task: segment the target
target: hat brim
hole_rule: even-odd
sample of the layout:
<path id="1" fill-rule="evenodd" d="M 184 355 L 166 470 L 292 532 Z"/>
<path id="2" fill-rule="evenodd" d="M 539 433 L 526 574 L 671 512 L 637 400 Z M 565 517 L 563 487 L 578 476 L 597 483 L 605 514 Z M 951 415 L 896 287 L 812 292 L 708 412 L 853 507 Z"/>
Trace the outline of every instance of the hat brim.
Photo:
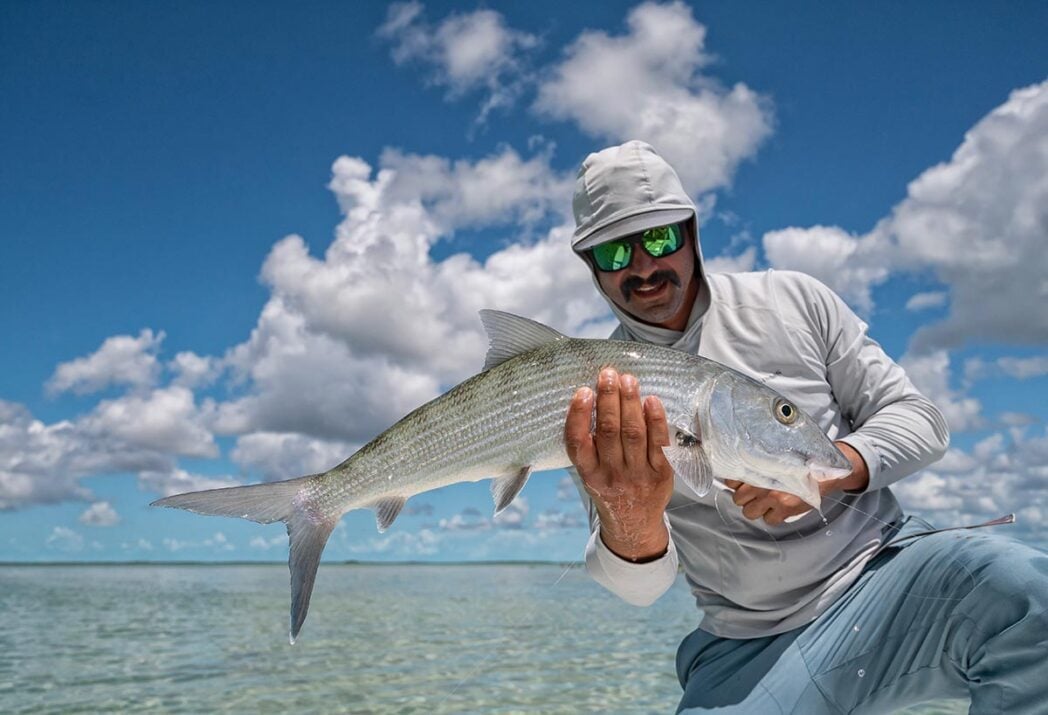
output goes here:
<path id="1" fill-rule="evenodd" d="M 597 229 L 572 245 L 573 251 L 582 252 L 600 244 L 657 227 L 678 223 L 691 218 L 696 214 L 692 208 L 662 208 L 628 216 Z"/>

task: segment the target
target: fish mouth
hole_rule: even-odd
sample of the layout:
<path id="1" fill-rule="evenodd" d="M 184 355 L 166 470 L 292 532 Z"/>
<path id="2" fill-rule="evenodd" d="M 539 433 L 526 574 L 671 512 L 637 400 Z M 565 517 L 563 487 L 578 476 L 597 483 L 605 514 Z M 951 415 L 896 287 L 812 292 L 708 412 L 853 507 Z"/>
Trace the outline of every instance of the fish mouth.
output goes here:
<path id="1" fill-rule="evenodd" d="M 847 477 L 852 473 L 853 469 L 828 465 L 814 460 L 808 460 L 806 464 L 809 474 L 818 481 L 825 481 Z"/>

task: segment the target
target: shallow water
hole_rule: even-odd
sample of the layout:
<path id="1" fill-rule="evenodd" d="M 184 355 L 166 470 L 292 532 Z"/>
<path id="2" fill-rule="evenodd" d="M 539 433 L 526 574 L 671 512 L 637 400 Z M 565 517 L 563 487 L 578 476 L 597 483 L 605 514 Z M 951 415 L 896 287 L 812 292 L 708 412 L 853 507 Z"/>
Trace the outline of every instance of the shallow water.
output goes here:
<path id="1" fill-rule="evenodd" d="M 669 713 L 675 708 L 680 692 L 672 664 L 677 642 L 697 624 L 697 611 L 682 581 L 650 609 L 633 609 L 600 590 L 577 565 L 567 569 L 551 565 L 406 565 L 384 566 L 323 564 L 304 631 L 295 647 L 287 644 L 288 575 L 284 565 L 208 565 L 28 566 L 0 567 L 0 711 L 7 713 L 149 711 L 163 712 L 518 713 Z M 966 712 L 961 703 L 910 711 L 941 715 Z"/>

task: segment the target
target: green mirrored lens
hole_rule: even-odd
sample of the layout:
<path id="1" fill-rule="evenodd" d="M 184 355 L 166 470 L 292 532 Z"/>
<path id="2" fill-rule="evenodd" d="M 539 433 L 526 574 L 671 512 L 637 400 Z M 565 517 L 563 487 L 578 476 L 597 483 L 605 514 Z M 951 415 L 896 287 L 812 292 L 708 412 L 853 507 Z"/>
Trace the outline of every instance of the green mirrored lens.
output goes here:
<path id="1" fill-rule="evenodd" d="M 632 246 L 625 240 L 617 240 L 598 245 L 593 248 L 593 256 L 598 267 L 604 271 L 618 271 L 629 265 L 632 252 Z"/>
<path id="2" fill-rule="evenodd" d="M 672 254 L 681 248 L 684 242 L 680 226 L 675 224 L 646 230 L 638 238 L 634 237 L 615 240 L 595 246 L 591 251 L 598 269 L 607 272 L 619 271 L 630 265 L 634 242 L 639 242 L 647 253 L 656 259 Z"/>
<path id="3" fill-rule="evenodd" d="M 654 228 L 644 232 L 642 242 L 645 250 L 652 256 L 656 258 L 671 254 L 680 248 L 683 242 L 679 226 L 673 225 Z"/>

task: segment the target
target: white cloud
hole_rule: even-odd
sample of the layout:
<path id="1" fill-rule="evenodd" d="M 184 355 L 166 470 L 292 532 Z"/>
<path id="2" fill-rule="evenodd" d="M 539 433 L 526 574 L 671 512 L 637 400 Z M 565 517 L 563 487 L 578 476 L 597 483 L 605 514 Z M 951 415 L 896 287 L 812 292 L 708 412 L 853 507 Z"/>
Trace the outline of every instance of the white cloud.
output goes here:
<path id="1" fill-rule="evenodd" d="M 1004 357 L 997 360 L 997 364 L 1005 374 L 1016 379 L 1024 380 L 1048 375 L 1048 356 L 1036 356 L 1027 358 Z"/>
<path id="2" fill-rule="evenodd" d="M 442 535 L 424 527 L 417 532 L 397 531 L 374 537 L 363 543 L 344 543 L 345 548 L 351 552 L 361 554 L 375 553 L 403 557 L 426 556 L 438 553 Z"/>
<path id="3" fill-rule="evenodd" d="M 84 539 L 80 534 L 68 528 L 60 526 L 55 526 L 46 540 L 45 545 L 49 548 L 70 553 L 82 551 L 84 547 Z"/>
<path id="4" fill-rule="evenodd" d="M 713 258 L 704 260 L 704 267 L 707 273 L 747 272 L 754 269 L 756 262 L 756 248 L 752 246 L 747 248 L 740 253 L 733 255 L 725 253 Z"/>
<path id="5" fill-rule="evenodd" d="M 161 368 L 155 356 L 164 338 L 164 332 L 155 334 L 150 329 L 143 329 L 137 338 L 126 335 L 113 336 L 105 340 L 100 348 L 92 354 L 60 364 L 46 384 L 47 392 L 53 395 L 68 391 L 83 395 L 95 392 L 117 384 L 140 388 L 148 387 L 156 383 Z"/>
<path id="6" fill-rule="evenodd" d="M 334 442 L 362 443 L 447 386 L 479 370 L 487 345 L 476 311 L 487 306 L 524 314 L 571 333 L 583 332 L 608 315 L 607 307 L 593 289 L 587 267 L 569 254 L 569 229 L 557 226 L 537 240 L 510 244 L 491 253 L 482 263 L 463 253 L 434 261 L 429 249 L 456 227 L 503 221 L 503 217 L 557 216 L 553 203 L 567 203 L 571 187 L 549 169 L 546 157 L 524 160 L 508 149 L 475 162 L 457 162 L 385 152 L 377 174 L 361 159 L 342 157 L 335 164 L 332 188 L 346 216 L 323 258 L 312 257 L 301 239 L 293 235 L 279 242 L 267 257 L 261 276 L 273 292 L 249 340 L 229 351 L 224 362 L 244 385 L 243 395 L 214 406 L 214 428 L 225 435 L 258 432 L 297 433 Z M 490 192 L 493 186 L 502 187 L 498 202 Z"/>
<path id="7" fill-rule="evenodd" d="M 386 21 L 376 33 L 393 44 L 392 54 L 396 63 L 421 62 L 433 69 L 429 80 L 435 85 L 447 87 L 449 100 L 474 90 L 483 89 L 487 94 L 480 116 L 482 121 L 492 109 L 511 105 L 523 88 L 522 53 L 537 45 L 537 37 L 509 28 L 501 14 L 488 8 L 466 13 L 454 13 L 436 25 L 424 20 L 421 2 L 393 3 L 389 8 Z"/>
<path id="8" fill-rule="evenodd" d="M 237 486 L 242 483 L 229 477 L 215 477 L 196 475 L 177 468 L 173 468 L 166 470 L 145 470 L 139 473 L 138 478 L 139 489 L 158 494 L 162 497 L 188 492 Z"/>
<path id="9" fill-rule="evenodd" d="M 232 459 L 242 467 L 259 471 L 266 481 L 282 480 L 304 475 L 324 472 L 342 462 L 356 450 L 347 443 L 321 440 L 294 433 L 258 432 L 240 436 L 231 454 Z"/>
<path id="10" fill-rule="evenodd" d="M 544 116 L 575 121 L 582 130 L 598 138 L 616 141 L 641 139 L 652 144 L 676 168 L 686 188 L 694 194 L 729 185 L 739 162 L 753 155 L 762 141 L 771 133 L 773 119 L 769 101 L 741 83 L 725 89 L 700 71 L 710 62 L 705 50 L 706 28 L 695 20 L 689 7 L 679 1 L 667 4 L 644 3 L 634 8 L 627 17 L 627 33 L 615 37 L 597 29 L 584 32 L 566 49 L 564 61 L 549 70 L 540 86 L 534 109 Z"/>
<path id="11" fill-rule="evenodd" d="M 905 308 L 910 311 L 918 311 L 933 308 L 941 307 L 946 305 L 948 298 L 947 293 L 940 291 L 924 292 L 915 294 L 908 299 Z"/>
<path id="12" fill-rule="evenodd" d="M 869 233 L 858 237 L 836 227 L 789 228 L 765 234 L 764 247 L 770 265 L 805 271 L 823 280 L 865 314 L 873 309 L 872 289 L 887 279 L 892 272 L 930 273 L 949 290 L 949 312 L 944 320 L 919 329 L 910 346 L 917 353 L 958 346 L 969 341 L 1042 344 L 1048 341 L 1048 311 L 1020 310 L 1019 306 L 1043 305 L 1048 301 L 1048 251 L 1044 250 L 1048 227 L 1048 96 L 1048 82 L 1013 92 L 1008 99 L 969 130 L 950 160 L 926 170 L 909 185 L 907 196 Z M 913 296 L 911 310 L 945 303 L 938 293 Z"/>
<path id="13" fill-rule="evenodd" d="M 79 517 L 80 523 L 91 526 L 102 527 L 106 527 L 113 526 L 119 523 L 120 519 L 119 515 L 109 502 L 105 501 L 92 503 Z"/>
<path id="14" fill-rule="evenodd" d="M 567 512 L 563 512 L 553 509 L 549 509 L 539 514 L 532 527 L 540 531 L 545 531 L 559 529 L 564 529 L 587 528 L 587 521 L 581 511 Z"/>
<path id="15" fill-rule="evenodd" d="M 203 424 L 203 419 L 195 403 L 193 393 L 186 388 L 173 385 L 144 394 L 132 394 L 113 400 L 102 401 L 81 421 L 83 429 L 89 434 L 126 443 L 129 447 L 194 457 L 213 457 L 217 455 L 217 448 L 210 432 Z"/>
<path id="16" fill-rule="evenodd" d="M 175 375 L 173 384 L 191 389 L 209 386 L 218 376 L 221 369 L 219 361 L 212 357 L 206 356 L 200 356 L 190 351 L 184 351 L 178 353 L 173 360 L 169 362 L 167 366 Z"/>
<path id="17" fill-rule="evenodd" d="M 162 543 L 166 549 L 172 553 L 176 553 L 180 551 L 196 549 L 206 549 L 216 553 L 223 552 L 227 552 L 235 550 L 235 546 L 229 542 L 223 532 L 215 532 L 212 537 L 197 541 L 176 539 L 168 537 L 163 539 Z"/>
<path id="18" fill-rule="evenodd" d="M 788 228 L 765 233 L 763 240 L 764 250 L 769 264 L 774 268 L 802 271 L 816 277 L 835 291 L 861 313 L 868 314 L 874 309 L 871 288 L 889 279 L 891 260 L 890 247 L 881 235 L 875 234 L 864 237 L 856 237 L 837 227 L 816 226 L 809 228 Z"/>
<path id="19" fill-rule="evenodd" d="M 1048 253 L 1044 247 L 1048 228 L 1048 82 L 1014 91 L 1006 102 L 973 126 L 949 161 L 928 169 L 909 185 L 907 198 L 894 210 L 885 227 L 896 239 L 907 264 L 929 267 L 944 284 L 950 286 L 950 311 L 945 320 L 920 331 L 913 341 L 915 349 L 956 346 L 973 339 L 1042 343 L 1048 340 L 1048 310 L 1021 311 L 1017 306 L 1044 305 L 1048 299 Z"/>
<path id="20" fill-rule="evenodd" d="M 288 538 L 286 534 L 279 534 L 268 539 L 261 536 L 254 536 L 249 543 L 250 548 L 262 550 L 270 550 L 276 548 L 286 549 L 288 545 Z"/>
<path id="21" fill-rule="evenodd" d="M 951 371 L 949 354 L 944 349 L 923 355 L 907 354 L 899 362 L 916 388 L 943 412 L 951 431 L 962 431 L 974 429 L 982 426 L 984 421 L 981 415 L 982 406 L 979 400 L 959 392 L 950 386 Z"/>
<path id="22" fill-rule="evenodd" d="M 80 485 L 79 480 L 86 475 L 170 468 L 173 462 L 170 456 L 129 444 L 101 430 L 87 427 L 83 419 L 75 421 L 64 420 L 48 425 L 34 418 L 24 406 L 0 400 L 0 510 L 20 508 L 32 504 L 91 499 L 91 492 Z"/>
<path id="23" fill-rule="evenodd" d="M 1009 513 L 1017 513 L 1020 519 L 1014 526 L 996 527 L 1003 534 L 1017 536 L 1035 544 L 1048 547 L 1048 530 L 1039 516 L 1048 512 L 1048 428 L 1032 438 L 995 433 L 980 441 L 969 451 L 950 449 L 945 458 L 920 474 L 897 483 L 891 487 L 899 497 L 906 511 L 921 514 L 937 527 L 975 524 Z"/>

